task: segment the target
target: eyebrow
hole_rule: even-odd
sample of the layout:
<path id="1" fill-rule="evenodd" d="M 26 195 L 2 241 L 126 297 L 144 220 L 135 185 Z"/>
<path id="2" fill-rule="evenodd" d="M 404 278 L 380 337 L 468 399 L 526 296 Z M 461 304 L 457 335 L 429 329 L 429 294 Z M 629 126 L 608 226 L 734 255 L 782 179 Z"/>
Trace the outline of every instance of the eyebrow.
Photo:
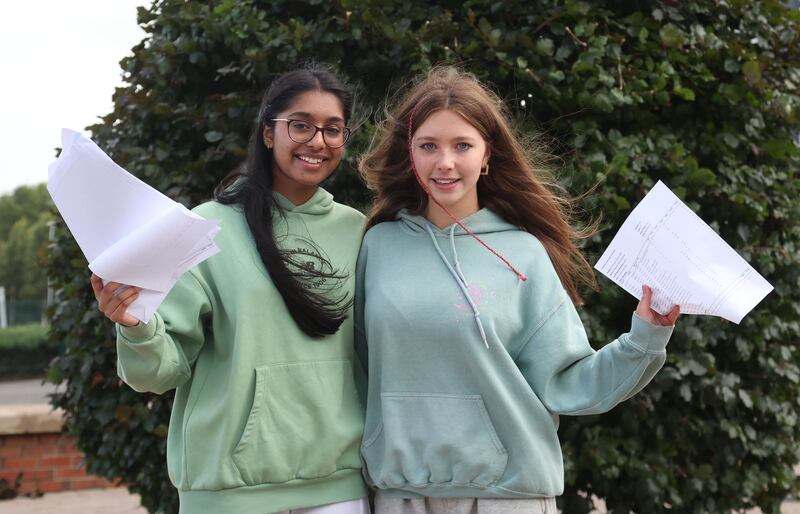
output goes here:
<path id="1" fill-rule="evenodd" d="M 460 141 L 473 142 L 478 140 L 471 136 L 459 136 L 452 139 L 452 141 Z M 418 141 L 435 141 L 433 142 L 439 141 L 439 138 L 432 136 L 421 136 L 423 137 L 414 138 Z"/>
<path id="2" fill-rule="evenodd" d="M 299 111 L 298 112 L 294 112 L 288 115 L 287 114 L 287 118 L 302 117 L 307 118 L 311 118 L 313 117 L 310 113 Z M 338 116 L 334 116 L 326 119 L 324 123 L 340 122 L 344 123 L 344 119 Z"/>

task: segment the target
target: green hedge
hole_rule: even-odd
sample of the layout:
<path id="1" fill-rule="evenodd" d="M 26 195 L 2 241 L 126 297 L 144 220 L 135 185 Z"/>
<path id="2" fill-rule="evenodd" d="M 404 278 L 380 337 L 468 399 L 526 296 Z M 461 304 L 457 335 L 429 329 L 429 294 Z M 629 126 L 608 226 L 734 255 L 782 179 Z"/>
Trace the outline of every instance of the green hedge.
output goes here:
<path id="1" fill-rule="evenodd" d="M 37 324 L 18 325 L 0 329 L 0 380 L 44 375 L 46 369 L 54 357 L 60 352 L 62 345 L 49 341 L 48 336 L 49 326 Z"/>
<path id="2" fill-rule="evenodd" d="M 43 342 L 46 342 L 49 329 L 49 326 L 38 323 L 32 323 L 23 325 L 16 325 L 5 328 L 0 328 L 0 351 L 6 349 L 15 347 L 20 348 L 29 348 L 34 347 Z"/>
<path id="3" fill-rule="evenodd" d="M 645 391 L 605 416 L 563 419 L 560 432 L 566 456 L 567 491 L 560 502 L 568 514 L 587 512 L 589 494 L 604 498 L 613 513 L 719 513 L 755 506 L 774 514 L 785 496 L 799 489 L 793 471 L 800 445 L 800 255 L 800 153 L 797 146 L 800 70 L 800 15 L 777 0 L 656 2 L 552 0 L 465 0 L 440 2 L 368 0 L 160 1 L 139 13 L 148 38 L 121 62 L 128 85 L 116 91 L 114 110 L 92 129 L 95 138 L 121 165 L 187 206 L 208 198 L 215 183 L 242 159 L 261 91 L 273 76 L 310 57 L 333 63 L 363 86 L 362 101 L 378 115 L 386 92 L 435 62 L 460 62 L 495 87 L 511 106 L 521 131 L 545 133 L 562 161 L 562 183 L 576 194 L 598 186 L 584 205 L 588 216 L 603 214 L 603 229 L 585 248 L 596 259 L 630 210 L 660 178 L 776 286 L 774 291 L 738 326 L 714 318 L 683 316 L 669 348 L 666 367 Z M 51 253 L 50 275 L 57 288 L 57 306 L 51 313 L 54 334 L 67 348 L 51 370 L 53 380 L 68 379 L 66 390 L 53 402 L 68 412 L 68 427 L 87 456 L 89 472 L 123 479 L 151 511 L 175 512 L 177 500 L 164 471 L 165 438 L 172 396 L 139 395 L 120 383 L 115 373 L 114 330 L 95 307 L 85 262 L 62 225 Z M 582 314 L 591 339 L 601 344 L 626 330 L 635 301 L 617 287 L 602 279 L 600 292 L 588 295 Z M 330 186 L 338 199 L 362 205 L 369 199 L 353 173 L 354 159 L 370 140 L 372 121 L 358 131 L 344 167 Z"/>

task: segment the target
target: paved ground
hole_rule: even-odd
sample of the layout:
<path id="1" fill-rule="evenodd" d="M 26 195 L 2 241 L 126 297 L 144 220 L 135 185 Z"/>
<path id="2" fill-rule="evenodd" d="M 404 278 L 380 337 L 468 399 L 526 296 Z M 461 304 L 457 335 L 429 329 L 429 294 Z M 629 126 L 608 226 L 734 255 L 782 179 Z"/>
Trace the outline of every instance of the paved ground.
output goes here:
<path id="1" fill-rule="evenodd" d="M 41 378 L 16 381 L 4 381 L 0 382 L 0 405 L 11 405 L 41 403 L 49 403 L 47 395 L 56 391 L 56 386 L 52 384 L 48 383 L 43 384 Z"/>
<path id="2" fill-rule="evenodd" d="M 115 488 L 113 489 L 95 489 L 71 492 L 49 493 L 39 498 L 34 499 L 26 498 L 16 498 L 12 500 L 0 501 L 0 514 L 51 514 L 55 513 L 64 514 L 147 514 L 146 510 L 139 505 L 139 495 L 132 495 L 124 488 Z"/>

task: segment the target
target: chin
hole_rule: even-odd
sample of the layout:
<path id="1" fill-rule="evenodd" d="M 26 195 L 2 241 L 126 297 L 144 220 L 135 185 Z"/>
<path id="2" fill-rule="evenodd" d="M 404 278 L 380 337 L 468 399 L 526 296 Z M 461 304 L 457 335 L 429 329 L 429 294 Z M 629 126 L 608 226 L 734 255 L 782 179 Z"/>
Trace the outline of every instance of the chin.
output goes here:
<path id="1" fill-rule="evenodd" d="M 318 173 L 310 176 L 305 174 L 303 177 L 297 179 L 297 182 L 306 186 L 317 186 L 319 185 L 330 177 L 332 173 Z"/>

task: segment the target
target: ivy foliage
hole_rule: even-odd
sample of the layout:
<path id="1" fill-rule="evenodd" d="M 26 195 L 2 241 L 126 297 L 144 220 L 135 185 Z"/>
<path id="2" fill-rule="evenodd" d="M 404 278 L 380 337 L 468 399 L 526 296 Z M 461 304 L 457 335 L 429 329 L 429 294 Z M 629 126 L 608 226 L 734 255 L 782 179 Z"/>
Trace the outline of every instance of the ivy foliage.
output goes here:
<path id="1" fill-rule="evenodd" d="M 362 88 L 361 100 L 368 112 L 349 149 L 345 164 L 328 186 L 340 201 L 362 206 L 370 200 L 354 173 L 355 157 L 367 146 L 386 94 L 407 82 L 409 76 L 438 62 L 459 62 L 493 86 L 511 107 L 521 132 L 544 133 L 561 159 L 560 181 L 575 194 L 597 187 L 583 203 L 587 216 L 603 215 L 603 229 L 584 248 L 596 259 L 631 209 L 660 178 L 776 287 L 739 326 L 709 317 L 683 316 L 670 345 L 667 363 L 649 388 L 604 416 L 563 419 L 560 433 L 565 451 L 567 489 L 560 503 L 567 513 L 589 512 L 588 496 L 604 498 L 613 513 L 724 512 L 756 506 L 775 514 L 786 495 L 799 491 L 794 471 L 800 445 L 800 252 L 800 153 L 798 149 L 800 66 L 800 14 L 777 0 L 742 0 L 641 2 L 589 0 L 448 0 L 441 2 L 370 0 L 218 0 L 210 2 L 159 0 L 138 14 L 147 36 L 121 64 L 128 85 L 115 91 L 115 109 L 90 129 L 96 141 L 121 165 L 166 194 L 190 206 L 210 197 L 214 185 L 243 159 L 262 91 L 274 76 L 309 58 L 333 63 Z M 59 301 L 51 313 L 54 335 L 67 349 L 50 370 L 51 380 L 68 384 L 52 402 L 67 411 L 68 427 L 87 456 L 88 471 L 122 479 L 150 511 L 176 512 L 177 501 L 164 469 L 165 439 L 172 395 L 139 395 L 117 380 L 113 329 L 95 308 L 85 261 L 63 226 L 51 251 L 49 272 Z M 603 278 L 599 292 L 588 294 L 582 314 L 591 339 L 601 344 L 627 329 L 634 300 Z"/>

